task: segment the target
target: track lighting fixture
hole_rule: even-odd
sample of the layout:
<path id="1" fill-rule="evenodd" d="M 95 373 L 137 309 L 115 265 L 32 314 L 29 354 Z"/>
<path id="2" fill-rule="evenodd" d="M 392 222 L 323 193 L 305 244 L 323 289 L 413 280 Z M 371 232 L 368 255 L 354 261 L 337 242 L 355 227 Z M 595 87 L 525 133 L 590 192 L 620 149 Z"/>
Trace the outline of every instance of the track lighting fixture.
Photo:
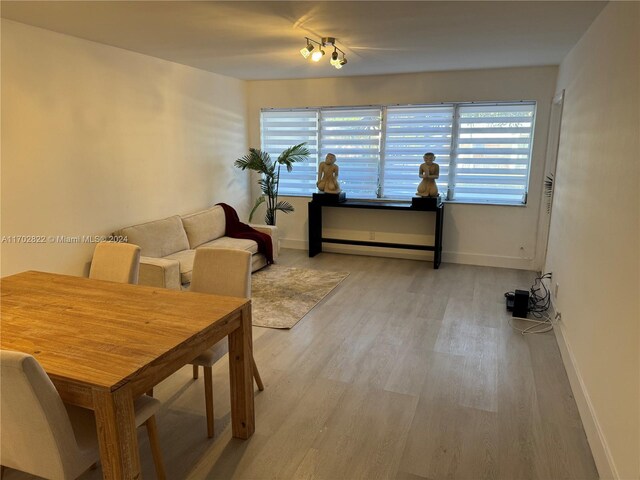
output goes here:
<path id="1" fill-rule="evenodd" d="M 320 41 L 316 41 L 308 37 L 305 37 L 307 44 L 300 51 L 303 57 L 307 58 L 311 57 L 311 60 L 315 62 L 319 62 L 325 54 L 323 47 L 333 47 L 334 49 L 331 55 L 330 64 L 337 69 L 339 69 L 347 63 L 345 52 L 336 46 L 336 39 L 333 37 L 323 37 Z M 341 53 L 342 58 L 339 58 Z"/>

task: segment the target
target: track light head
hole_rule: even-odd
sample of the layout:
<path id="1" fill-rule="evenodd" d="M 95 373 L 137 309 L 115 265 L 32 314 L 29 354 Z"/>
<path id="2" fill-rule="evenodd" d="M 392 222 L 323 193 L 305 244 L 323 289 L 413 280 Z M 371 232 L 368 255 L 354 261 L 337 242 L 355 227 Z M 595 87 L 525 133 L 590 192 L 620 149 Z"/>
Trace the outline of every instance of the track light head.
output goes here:
<path id="1" fill-rule="evenodd" d="M 340 61 L 336 60 L 335 63 L 332 59 L 331 64 L 337 69 L 341 69 L 347 62 L 347 60 L 345 56 L 343 54 L 343 57 Z"/>
<path id="2" fill-rule="evenodd" d="M 320 60 L 325 54 L 324 50 L 320 49 L 317 51 L 313 52 L 313 53 L 311 56 L 312 61 L 316 62 L 320 61 Z"/>
<path id="3" fill-rule="evenodd" d="M 338 58 L 338 54 L 337 50 L 334 50 L 333 54 L 332 52 L 330 63 L 335 66 L 335 64 L 339 62 Z"/>
<path id="4" fill-rule="evenodd" d="M 307 42 L 307 45 L 299 51 L 304 58 L 308 58 L 311 54 L 312 51 L 315 47 L 309 42 Z"/>

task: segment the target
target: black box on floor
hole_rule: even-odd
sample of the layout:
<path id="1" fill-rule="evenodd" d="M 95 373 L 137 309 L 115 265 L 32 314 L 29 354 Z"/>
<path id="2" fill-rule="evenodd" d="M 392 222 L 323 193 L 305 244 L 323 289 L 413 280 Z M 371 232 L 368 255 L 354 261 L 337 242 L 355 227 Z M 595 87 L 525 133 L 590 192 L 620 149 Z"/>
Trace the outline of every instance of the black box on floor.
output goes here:
<path id="1" fill-rule="evenodd" d="M 312 193 L 312 201 L 317 202 L 323 204 L 331 204 L 342 203 L 346 201 L 346 192 L 332 193 L 326 193 Z"/>
<path id="2" fill-rule="evenodd" d="M 522 290 L 515 290 L 514 294 L 513 305 L 513 317 L 517 317 L 526 318 L 529 310 L 529 292 Z"/>
<path id="3" fill-rule="evenodd" d="M 432 197 L 425 197 L 413 196 L 412 199 L 412 208 L 420 210 L 433 210 L 442 204 L 442 196 Z"/>

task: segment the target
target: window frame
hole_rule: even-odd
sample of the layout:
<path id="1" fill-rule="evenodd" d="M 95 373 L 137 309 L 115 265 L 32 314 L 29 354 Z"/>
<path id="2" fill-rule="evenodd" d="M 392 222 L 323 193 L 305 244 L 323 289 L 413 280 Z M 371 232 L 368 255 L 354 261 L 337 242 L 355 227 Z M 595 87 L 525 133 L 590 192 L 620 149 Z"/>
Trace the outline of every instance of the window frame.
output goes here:
<path id="1" fill-rule="evenodd" d="M 455 111 L 453 102 L 444 102 L 436 104 L 426 104 L 418 105 L 414 104 L 406 105 L 388 105 L 383 107 L 385 123 L 385 127 L 389 124 L 389 109 L 403 110 L 404 109 L 408 110 L 415 109 L 423 110 L 431 108 L 440 110 L 448 108 L 451 109 L 451 121 L 452 125 L 448 135 L 452 137 L 448 144 L 448 153 L 449 159 L 445 168 L 447 169 L 447 180 L 449 177 L 449 167 L 452 148 L 453 130 L 454 115 Z M 387 161 L 387 153 L 386 148 L 387 132 L 386 128 L 382 133 L 384 146 L 381 150 L 380 167 L 380 178 L 384 177 Z M 422 162 L 422 154 L 430 151 L 437 152 L 439 148 L 434 148 L 433 145 L 424 147 L 414 168 L 413 175 L 418 178 L 417 173 Z M 379 189 L 379 199 L 383 201 L 405 201 L 391 196 L 389 197 L 380 195 L 386 191 L 383 183 Z M 439 193 L 442 193 L 445 200 L 447 197 L 447 193 L 443 190 Z M 415 180 L 416 189 L 420 181 Z M 436 157 L 441 156 L 441 153 L 436 153 Z M 434 143 L 433 138 L 429 143 Z M 448 179 L 446 184 L 448 189 Z M 428 123 L 425 119 L 423 122 Z M 439 187 L 443 184 L 439 183 Z"/>
<path id="2" fill-rule="evenodd" d="M 371 191 L 373 196 L 353 196 L 352 198 L 365 201 L 379 200 L 378 196 L 380 181 L 381 138 L 383 133 L 382 126 L 382 107 L 378 105 L 373 106 L 367 106 L 320 108 L 318 110 L 318 130 L 319 134 L 318 143 L 318 163 L 323 161 L 327 153 L 334 153 L 339 161 L 343 157 L 338 147 L 333 149 L 328 147 L 329 139 L 325 143 L 323 138 L 329 136 L 327 129 L 323 125 L 323 110 L 329 110 L 332 112 L 353 112 L 357 114 L 361 112 L 374 111 L 378 111 L 377 134 L 377 141 L 369 144 L 375 144 L 375 147 L 369 151 L 362 149 L 362 153 L 350 152 L 350 154 L 357 155 L 361 155 L 372 154 L 377 156 L 375 163 L 375 173 L 376 177 L 375 184 Z M 344 181 L 346 167 L 342 167 L 345 163 L 343 160 L 342 165 L 338 163 L 343 181 Z M 350 182 L 357 183 L 357 179 L 353 178 Z M 353 135 L 364 135 L 361 131 Z M 366 164 L 366 160 L 357 163 Z M 330 127 L 330 121 L 325 126 Z M 358 142 L 364 142 L 367 140 L 358 140 Z M 354 127 L 359 126 L 354 122 Z M 363 116 L 369 116 L 364 113 Z"/>
<path id="3" fill-rule="evenodd" d="M 528 197 L 535 130 L 536 123 L 537 105 L 536 101 L 506 101 L 502 102 L 457 102 L 455 106 L 454 123 L 455 132 L 452 136 L 452 143 L 456 149 L 452 157 L 456 163 L 469 163 L 466 158 L 460 159 L 457 155 L 466 153 L 458 148 L 460 144 L 465 142 L 459 138 L 459 130 L 463 121 L 459 111 L 465 107 L 488 107 L 495 106 L 512 107 L 528 105 L 532 107 L 531 118 L 531 126 L 527 141 L 529 145 L 527 154 L 526 173 L 523 185 L 522 201 L 517 203 L 510 201 L 499 201 L 494 198 L 486 200 L 470 199 L 455 199 L 455 190 L 457 185 L 455 176 L 460 173 L 457 169 L 458 165 L 454 163 L 454 181 L 449 183 L 453 185 L 453 198 L 450 198 L 449 191 L 446 201 L 452 203 L 485 205 L 483 204 L 513 206 L 526 206 L 528 201 Z M 499 138 L 497 143 L 517 143 L 517 137 L 510 142 L 501 142 Z M 507 153 L 514 155 L 518 153 L 508 152 L 503 153 L 496 153 L 496 155 L 501 155 Z M 485 127 L 491 129 L 502 128 L 500 127 Z M 509 133 L 511 132 L 498 132 L 500 134 Z M 472 139 L 470 138 L 466 140 L 467 144 Z M 511 165 L 517 165 L 516 162 Z"/>

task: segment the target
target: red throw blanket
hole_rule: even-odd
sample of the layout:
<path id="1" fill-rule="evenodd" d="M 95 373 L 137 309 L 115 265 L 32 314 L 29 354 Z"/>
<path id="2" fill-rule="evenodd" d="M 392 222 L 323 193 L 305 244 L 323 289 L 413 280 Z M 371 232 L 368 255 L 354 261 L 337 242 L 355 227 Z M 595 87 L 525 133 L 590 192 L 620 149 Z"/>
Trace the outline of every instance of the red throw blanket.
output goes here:
<path id="1" fill-rule="evenodd" d="M 258 252 L 264 254 L 268 264 L 273 264 L 273 249 L 272 240 L 270 236 L 255 229 L 239 221 L 238 215 L 234 208 L 227 204 L 223 203 L 218 203 L 223 209 L 225 214 L 226 228 L 225 235 L 234 238 L 254 240 L 258 246 Z"/>

